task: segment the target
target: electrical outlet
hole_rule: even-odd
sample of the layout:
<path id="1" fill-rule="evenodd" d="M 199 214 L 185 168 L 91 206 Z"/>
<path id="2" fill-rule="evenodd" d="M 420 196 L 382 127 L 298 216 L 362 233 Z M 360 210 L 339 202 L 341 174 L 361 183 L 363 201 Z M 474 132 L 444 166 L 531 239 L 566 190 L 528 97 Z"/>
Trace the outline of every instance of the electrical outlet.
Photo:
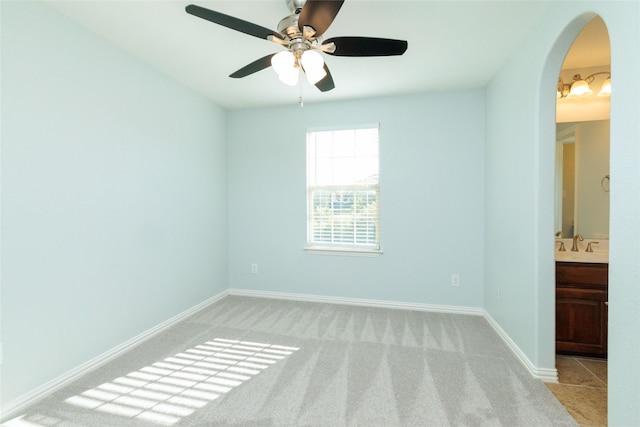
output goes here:
<path id="1" fill-rule="evenodd" d="M 258 272 L 258 265 L 256 263 L 252 263 L 254 264 L 251 264 L 251 271 L 253 274 L 257 274 Z"/>
<path id="2" fill-rule="evenodd" d="M 460 278 L 459 274 L 452 274 L 451 277 L 451 286 L 458 287 L 456 286 L 460 286 Z"/>

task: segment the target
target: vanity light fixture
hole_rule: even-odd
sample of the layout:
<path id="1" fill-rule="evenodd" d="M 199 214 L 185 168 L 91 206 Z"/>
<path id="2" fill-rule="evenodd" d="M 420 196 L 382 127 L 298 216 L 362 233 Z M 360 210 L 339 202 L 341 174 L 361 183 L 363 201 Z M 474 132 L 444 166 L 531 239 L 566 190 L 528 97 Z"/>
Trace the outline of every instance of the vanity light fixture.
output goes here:
<path id="1" fill-rule="evenodd" d="M 579 97 L 588 96 L 594 93 L 590 88 L 588 83 L 584 80 L 580 79 L 580 75 L 576 75 L 578 79 L 574 81 L 574 82 L 571 86 L 571 88 L 567 97 Z"/>
<path id="2" fill-rule="evenodd" d="M 588 96 L 594 94 L 589 85 L 594 81 L 596 75 L 608 74 L 607 77 L 603 83 L 597 96 L 602 97 L 608 97 L 611 93 L 611 73 L 607 71 L 594 73 L 583 79 L 580 74 L 575 74 L 570 83 L 565 83 L 560 76 L 558 80 L 557 98 L 579 98 Z"/>
<path id="3" fill-rule="evenodd" d="M 597 96 L 602 97 L 609 97 L 611 94 L 611 79 L 610 74 L 604 81 L 600 91 Z"/>

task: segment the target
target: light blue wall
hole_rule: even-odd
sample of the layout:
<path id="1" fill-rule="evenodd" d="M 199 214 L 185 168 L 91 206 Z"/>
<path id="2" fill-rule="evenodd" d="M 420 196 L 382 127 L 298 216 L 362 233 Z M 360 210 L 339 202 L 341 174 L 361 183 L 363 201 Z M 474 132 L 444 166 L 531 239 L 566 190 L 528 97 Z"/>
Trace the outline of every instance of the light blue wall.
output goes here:
<path id="1" fill-rule="evenodd" d="M 536 366 L 553 368 L 554 313 L 553 258 L 553 158 L 555 86 L 557 74 L 570 43 L 593 13 L 601 14 L 610 31 L 614 85 L 611 116 L 611 216 L 609 344 L 609 413 L 611 425 L 640 425 L 640 309 L 640 105 L 640 9 L 637 1 L 604 2 L 555 2 L 546 17 L 486 90 L 413 96 L 257 110 L 224 111 L 165 78 L 52 11 L 34 3 L 2 2 L 2 331 L 5 357 L 2 373 L 2 402 L 7 402 L 227 287 L 486 308 Z M 381 122 L 382 257 L 356 258 L 309 255 L 302 250 L 305 242 L 304 134 L 306 127 Z M 450 287 L 450 273 L 461 274 L 461 287 Z M 524 81 L 533 83 L 516 97 L 514 88 Z M 258 263 L 259 274 L 250 274 L 250 263 Z"/>
<path id="2" fill-rule="evenodd" d="M 553 189 L 555 124 L 555 90 L 558 74 L 564 57 L 576 35 L 594 14 L 600 15 L 608 27 L 611 45 L 611 70 L 615 84 L 611 102 L 611 171 L 609 309 L 609 361 L 608 398 L 609 424 L 619 426 L 640 425 L 640 328 L 640 188 L 640 36 L 640 3 L 633 1 L 601 2 L 556 2 L 539 26 L 487 88 L 486 154 L 485 273 L 485 307 L 537 367 L 554 367 L 554 328 Z M 520 82 L 528 82 L 523 92 L 513 97 L 513 87 Z M 494 291 L 501 287 L 501 299 Z"/>
<path id="3" fill-rule="evenodd" d="M 2 2 L 2 341 L 4 345 L 4 364 L 2 368 L 2 402 L 6 403 L 227 288 L 226 167 L 226 111 L 182 87 L 122 51 L 110 45 L 45 6 L 32 2 Z"/>
<path id="4" fill-rule="evenodd" d="M 293 99 L 290 107 L 233 111 L 229 113 L 229 222 L 230 236 L 229 269 L 230 287 L 255 290 L 461 306 L 482 307 L 483 298 L 483 203 L 484 101 L 483 90 L 408 96 L 337 103 L 307 104 L 301 110 Z M 380 122 L 381 160 L 381 241 L 384 254 L 377 258 L 313 255 L 303 251 L 306 242 L 305 133 L 308 127 L 345 125 Z M 455 288 L 449 284 L 451 273 L 460 273 L 461 287 Z M 251 274 L 251 263 L 258 264 L 258 274 Z"/>

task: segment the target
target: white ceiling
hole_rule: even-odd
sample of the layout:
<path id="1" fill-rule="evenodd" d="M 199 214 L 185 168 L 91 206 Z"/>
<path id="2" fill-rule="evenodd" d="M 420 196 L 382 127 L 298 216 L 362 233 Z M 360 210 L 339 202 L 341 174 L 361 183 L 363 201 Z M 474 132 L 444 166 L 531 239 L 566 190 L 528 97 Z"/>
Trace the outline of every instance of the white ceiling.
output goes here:
<path id="1" fill-rule="evenodd" d="M 408 40 L 408 51 L 401 57 L 361 58 L 324 56 L 336 86 L 333 91 L 322 93 L 305 82 L 297 89 L 282 84 L 270 68 L 241 79 L 230 79 L 228 75 L 256 59 L 283 49 L 276 44 L 225 28 L 185 13 L 185 6 L 192 3 L 276 30 L 278 22 L 289 14 L 285 0 L 233 1 L 172 0 L 100 1 L 47 1 L 50 6 L 118 46 L 226 108 L 262 107 L 297 103 L 299 89 L 306 103 L 342 100 L 419 92 L 477 88 L 483 87 L 507 61 L 550 5 L 549 1 L 459 1 L 401 0 L 385 1 L 346 0 L 334 22 L 325 34 L 325 38 L 340 36 L 368 36 Z"/>

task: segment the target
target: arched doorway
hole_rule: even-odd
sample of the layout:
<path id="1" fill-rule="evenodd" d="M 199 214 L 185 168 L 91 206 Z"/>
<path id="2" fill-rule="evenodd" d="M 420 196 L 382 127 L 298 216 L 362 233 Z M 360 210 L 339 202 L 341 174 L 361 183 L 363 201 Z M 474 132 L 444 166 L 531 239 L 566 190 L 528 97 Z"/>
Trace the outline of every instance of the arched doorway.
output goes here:
<path id="1" fill-rule="evenodd" d="M 609 233 L 609 191 L 611 63 L 610 42 L 607 28 L 601 17 L 595 16 L 584 28 L 576 38 L 566 56 L 559 74 L 556 108 L 555 215 L 556 245 L 564 250 L 556 250 L 555 257 L 562 274 L 562 284 L 556 283 L 556 350 L 558 354 L 605 358 L 607 354 L 607 276 Z M 570 279 L 579 271 L 590 277 Z"/>
<path id="2" fill-rule="evenodd" d="M 565 354 L 556 360 L 560 383 L 549 387 L 580 424 L 606 424 L 607 414 L 606 362 L 596 362 L 580 356 L 595 356 L 606 357 L 607 269 L 608 262 L 597 264 L 585 251 L 589 242 L 604 243 L 598 251 L 608 257 L 609 209 L 608 189 L 609 167 L 609 99 L 605 96 L 597 96 L 606 79 L 610 79 L 610 50 L 608 32 L 601 17 L 585 15 L 575 20 L 564 32 L 554 47 L 554 54 L 548 60 L 546 71 L 551 72 L 551 62 L 559 62 L 555 55 L 567 54 L 555 70 L 559 75 L 554 125 L 557 134 L 562 136 L 555 146 L 556 171 L 554 230 L 565 239 L 556 239 L 554 260 L 562 262 L 556 265 L 563 277 L 561 284 L 553 283 L 556 297 L 552 302 L 556 307 L 556 345 L 553 353 Z M 563 276 L 584 267 L 602 268 L 597 274 L 605 279 L 599 301 L 582 299 L 587 295 L 594 296 L 594 289 L 583 290 L 579 280 L 568 284 Z M 574 82 L 586 79 L 595 93 L 589 96 L 566 98 Z M 588 180 L 599 182 L 601 187 L 590 189 L 598 194 L 588 192 L 585 179 L 588 174 Z M 576 162 L 565 162 L 565 186 L 561 186 L 563 173 L 562 152 Z M 587 147 L 594 146 L 593 140 L 603 143 L 597 147 L 600 151 L 587 154 Z M 601 209 L 590 203 L 597 198 L 605 203 Z M 579 394 L 586 392 L 597 397 L 590 401 Z M 599 216 L 597 226 L 588 217 L 589 212 L 594 219 Z M 560 241 L 567 250 L 563 253 L 558 251 Z M 595 278 L 590 268 L 588 282 Z M 587 158 L 596 159 L 594 163 L 587 164 Z M 583 334 L 598 330 L 591 337 Z M 567 186 L 567 176 L 574 180 Z M 566 168 L 575 168 L 567 175 Z M 568 192 L 576 189 L 575 194 L 570 196 Z M 577 245 L 579 252 L 571 252 Z M 562 209 L 563 204 L 568 205 L 569 209 Z M 580 243 L 578 237 L 587 239 Z M 591 328 L 587 322 L 594 322 Z"/>

